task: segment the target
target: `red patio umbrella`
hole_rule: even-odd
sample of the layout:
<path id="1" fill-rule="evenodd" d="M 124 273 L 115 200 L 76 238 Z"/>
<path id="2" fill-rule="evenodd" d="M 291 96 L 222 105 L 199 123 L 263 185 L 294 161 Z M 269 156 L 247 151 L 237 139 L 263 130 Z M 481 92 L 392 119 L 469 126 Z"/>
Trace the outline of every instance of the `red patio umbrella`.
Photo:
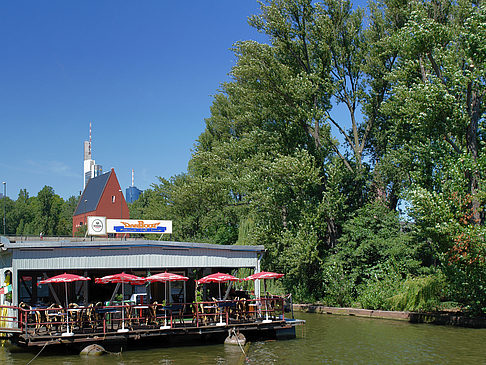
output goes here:
<path id="1" fill-rule="evenodd" d="M 253 280 L 270 279 L 275 279 L 280 278 L 284 276 L 284 274 L 271 272 L 266 272 L 262 271 L 264 272 L 259 272 L 249 276 L 243 279 L 245 281 Z M 265 292 L 266 290 L 266 283 L 265 285 Z"/>
<path id="2" fill-rule="evenodd" d="M 221 289 L 220 284 L 221 282 L 236 281 L 240 281 L 240 279 L 236 277 L 229 274 L 223 273 L 218 272 L 218 273 L 211 274 L 202 278 L 198 280 L 197 281 L 198 284 L 210 283 L 217 282 L 219 286 L 219 297 L 221 300 Z"/>
<path id="3" fill-rule="evenodd" d="M 248 280 L 267 279 L 273 279 L 280 278 L 284 276 L 284 274 L 271 272 L 260 272 L 249 276 L 242 280 L 248 281 Z"/>
<path id="4" fill-rule="evenodd" d="M 69 313 L 68 309 L 69 303 L 68 305 L 67 283 L 70 282 L 79 281 L 83 281 L 92 280 L 88 277 L 85 277 L 73 274 L 64 273 L 64 274 L 59 275 L 46 279 L 39 281 L 37 285 L 52 283 L 65 283 L 66 303 L 66 332 L 61 335 L 66 336 L 71 336 L 74 334 L 69 331 Z"/>
<path id="5" fill-rule="evenodd" d="M 242 279 L 246 281 L 251 280 L 274 279 L 284 277 L 284 274 L 271 272 L 260 272 L 249 276 L 244 279 Z M 272 321 L 268 319 L 267 302 L 268 299 L 265 299 L 265 308 L 266 318 L 263 322 L 270 322 Z M 264 291 L 266 291 L 266 284 L 265 282 L 265 287 Z"/>
<path id="6" fill-rule="evenodd" d="M 133 285 L 140 285 L 145 283 L 145 278 L 144 278 L 134 275 L 123 272 L 122 273 L 111 275 L 105 276 L 101 278 L 95 278 L 95 283 L 99 284 L 116 283 L 129 283 Z"/>
<path id="7" fill-rule="evenodd" d="M 164 272 L 162 273 L 156 274 L 145 278 L 145 281 L 150 282 L 158 282 L 177 281 L 185 281 L 189 280 L 189 278 L 184 276 L 173 273 Z"/>
<path id="8" fill-rule="evenodd" d="M 146 281 L 150 283 L 155 282 L 164 282 L 165 284 L 164 293 L 165 295 L 165 302 L 167 306 L 167 285 L 166 283 L 169 281 L 185 281 L 189 280 L 189 278 L 184 276 L 173 273 L 164 272 L 162 273 L 156 274 L 145 278 Z M 162 329 L 169 328 L 171 327 L 166 325 L 166 318 L 164 318 L 164 326 L 160 328 Z"/>
<path id="9" fill-rule="evenodd" d="M 111 275 L 105 276 L 101 278 L 95 278 L 95 283 L 99 284 L 116 283 L 122 283 L 122 307 L 124 302 L 124 283 L 129 283 L 132 285 L 141 285 L 145 283 L 145 278 L 139 277 L 135 275 L 129 274 L 122 272 L 122 273 Z M 124 332 L 128 331 L 124 326 L 124 311 L 122 308 L 122 329 L 117 330 L 120 332 Z"/>
<path id="10" fill-rule="evenodd" d="M 156 274 L 145 278 L 145 281 L 150 283 L 155 282 L 162 282 L 166 283 L 169 281 L 185 281 L 189 280 L 189 278 L 184 276 L 173 273 L 164 272 L 162 273 Z M 166 289 L 165 291 L 165 300 L 167 304 L 167 300 Z"/>

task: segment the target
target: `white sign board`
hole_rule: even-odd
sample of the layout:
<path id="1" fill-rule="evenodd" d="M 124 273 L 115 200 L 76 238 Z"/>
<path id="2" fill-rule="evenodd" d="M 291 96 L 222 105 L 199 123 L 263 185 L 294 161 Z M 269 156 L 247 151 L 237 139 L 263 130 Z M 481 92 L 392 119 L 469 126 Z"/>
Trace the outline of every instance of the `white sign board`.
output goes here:
<path id="1" fill-rule="evenodd" d="M 88 235 L 105 235 L 107 234 L 106 227 L 106 217 L 88 216 L 87 225 L 88 223 Z"/>
<path id="2" fill-rule="evenodd" d="M 121 219 L 123 220 L 115 219 L 107 219 L 106 226 L 106 233 L 151 233 L 155 234 L 172 233 L 172 221 L 160 220 L 139 220 Z"/>

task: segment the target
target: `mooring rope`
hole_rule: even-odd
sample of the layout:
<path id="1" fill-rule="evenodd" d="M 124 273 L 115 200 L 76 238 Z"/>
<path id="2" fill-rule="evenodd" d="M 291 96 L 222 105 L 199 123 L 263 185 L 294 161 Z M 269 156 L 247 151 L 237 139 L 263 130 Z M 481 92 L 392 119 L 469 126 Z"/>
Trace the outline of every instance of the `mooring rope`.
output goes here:
<path id="1" fill-rule="evenodd" d="M 239 337 L 234 328 L 232 330 L 233 334 L 236 338 L 238 344 L 245 358 L 245 361 L 248 362 L 249 362 L 249 357 L 248 359 L 247 355 L 244 350 L 240 343 Z"/>
<path id="2" fill-rule="evenodd" d="M 29 365 L 39 356 L 46 346 L 47 346 L 48 342 L 46 341 L 44 344 L 44 345 L 41 349 L 35 356 L 35 357 L 30 360 L 27 364 L 28 365 Z"/>
<path id="3" fill-rule="evenodd" d="M 104 349 L 104 350 L 107 354 L 120 356 L 121 354 L 122 356 L 122 347 L 119 352 L 111 352 L 107 350 Z"/>

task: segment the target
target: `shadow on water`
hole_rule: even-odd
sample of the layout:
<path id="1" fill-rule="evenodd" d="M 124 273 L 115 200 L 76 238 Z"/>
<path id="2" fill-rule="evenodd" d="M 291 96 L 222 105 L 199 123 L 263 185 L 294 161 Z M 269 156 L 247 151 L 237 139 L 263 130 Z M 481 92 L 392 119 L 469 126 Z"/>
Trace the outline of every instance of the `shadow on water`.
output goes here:
<path id="1" fill-rule="evenodd" d="M 389 364 L 486 364 L 486 329 L 472 329 L 444 326 L 427 325 L 396 321 L 316 314 L 296 313 L 297 318 L 305 319 L 308 323 L 302 328 L 297 328 L 297 339 L 282 341 L 264 341 L 250 343 L 247 364 L 348 364 L 352 363 Z M 31 364 L 54 365 L 112 365 L 186 364 L 190 365 L 203 364 L 238 364 L 243 355 L 239 346 L 215 345 L 172 347 L 127 351 L 119 355 L 107 355 L 87 358 L 76 355 L 58 354 L 60 355 L 42 354 Z M 1 347 L 0 352 L 0 364 L 10 365 L 19 364 L 25 365 L 36 355 L 31 353 L 13 353 Z"/>

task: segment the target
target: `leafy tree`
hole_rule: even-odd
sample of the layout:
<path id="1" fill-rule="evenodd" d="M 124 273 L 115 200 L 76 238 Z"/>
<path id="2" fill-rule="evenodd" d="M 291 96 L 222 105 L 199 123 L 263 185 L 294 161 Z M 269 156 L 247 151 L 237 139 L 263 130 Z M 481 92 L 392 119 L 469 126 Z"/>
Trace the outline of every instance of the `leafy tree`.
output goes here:
<path id="1" fill-rule="evenodd" d="M 339 240 L 334 259 L 342 263 L 345 271 L 350 274 L 357 286 L 371 279 L 375 279 L 387 274 L 390 268 L 396 273 L 405 277 L 409 274 L 415 274 L 419 273 L 420 262 L 417 257 L 417 252 L 419 248 L 407 228 L 399 221 L 397 213 L 389 210 L 386 206 L 379 202 L 375 202 L 357 210 L 354 217 L 350 219 L 344 224 L 343 233 Z"/>
<path id="2" fill-rule="evenodd" d="M 390 97 L 382 108 L 392 124 L 395 134 L 394 143 L 399 146 L 401 164 L 407 167 L 407 194 L 412 204 L 410 215 L 415 219 L 422 238 L 430 247 L 436 263 L 440 264 L 451 287 L 451 298 L 480 313 L 486 306 L 481 283 L 484 279 L 484 211 L 484 135 L 485 51 L 486 32 L 485 23 L 486 9 L 473 2 L 461 1 L 456 4 L 448 1 L 433 2 L 412 3 L 410 17 L 403 27 L 390 38 L 389 46 L 397 50 L 397 64 L 388 77 L 391 84 Z"/>
<path id="3" fill-rule="evenodd" d="M 4 208 L 5 210 L 5 233 L 10 234 L 15 231 L 15 215 L 14 211 L 15 207 L 15 203 L 11 199 L 6 196 L 0 200 L 1 208 L 0 231 L 3 236 L 4 228 Z"/>

